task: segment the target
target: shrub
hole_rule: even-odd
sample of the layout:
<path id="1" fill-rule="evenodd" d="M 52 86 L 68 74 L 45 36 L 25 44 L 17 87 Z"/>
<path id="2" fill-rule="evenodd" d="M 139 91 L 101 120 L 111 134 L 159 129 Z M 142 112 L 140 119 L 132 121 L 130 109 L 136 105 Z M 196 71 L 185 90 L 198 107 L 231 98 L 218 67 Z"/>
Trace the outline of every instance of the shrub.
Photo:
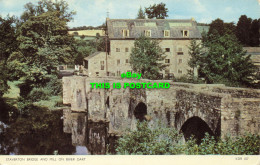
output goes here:
<path id="1" fill-rule="evenodd" d="M 33 88 L 31 92 L 29 94 L 27 98 L 33 102 L 36 102 L 42 100 L 47 100 L 49 95 L 51 92 L 52 91 L 50 91 L 45 88 Z"/>
<path id="2" fill-rule="evenodd" d="M 223 155 L 258 155 L 260 146 L 260 135 L 248 134 L 232 138 L 229 135 L 222 139 L 217 139 L 213 136 L 211 136 L 207 133 L 198 146 L 195 139 L 191 138 L 187 141 L 184 144 L 180 138 L 184 137 L 172 128 L 167 128 L 159 126 L 155 126 L 155 128 L 149 128 L 147 122 L 143 122 L 141 123 L 137 123 L 137 130 L 131 131 L 118 140 L 118 143 L 116 147 L 117 154 L 134 154 L 151 155 L 170 154 L 177 155 L 175 154 L 198 155 L 220 154 Z"/>
<path id="3" fill-rule="evenodd" d="M 55 76 L 52 76 L 49 81 L 46 85 L 45 89 L 46 88 L 47 88 L 51 95 L 60 95 L 62 92 L 62 81 Z"/>
<path id="4" fill-rule="evenodd" d="M 183 151 L 180 145 L 180 140 L 182 136 L 183 135 L 179 134 L 175 129 L 169 128 L 157 127 L 153 129 L 149 129 L 148 122 L 144 121 L 146 122 L 138 122 L 137 125 L 137 130 L 133 131 L 131 131 L 118 140 L 118 144 L 117 145 L 116 150 L 118 154 L 132 154 L 153 155 L 170 154 L 175 153 L 173 154 L 178 154 Z"/>

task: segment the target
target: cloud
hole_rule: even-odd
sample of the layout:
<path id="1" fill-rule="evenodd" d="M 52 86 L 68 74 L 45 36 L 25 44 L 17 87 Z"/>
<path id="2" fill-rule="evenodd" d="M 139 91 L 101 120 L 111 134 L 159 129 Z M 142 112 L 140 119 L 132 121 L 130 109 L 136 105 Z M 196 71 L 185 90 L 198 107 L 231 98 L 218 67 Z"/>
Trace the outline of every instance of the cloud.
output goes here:
<path id="1" fill-rule="evenodd" d="M 194 0 L 195 7 L 197 12 L 203 12 L 207 11 L 205 6 L 199 1 L 201 0 Z"/>
<path id="2" fill-rule="evenodd" d="M 234 10 L 230 7 L 226 7 L 224 10 L 224 12 L 228 13 L 232 13 L 233 11 Z"/>

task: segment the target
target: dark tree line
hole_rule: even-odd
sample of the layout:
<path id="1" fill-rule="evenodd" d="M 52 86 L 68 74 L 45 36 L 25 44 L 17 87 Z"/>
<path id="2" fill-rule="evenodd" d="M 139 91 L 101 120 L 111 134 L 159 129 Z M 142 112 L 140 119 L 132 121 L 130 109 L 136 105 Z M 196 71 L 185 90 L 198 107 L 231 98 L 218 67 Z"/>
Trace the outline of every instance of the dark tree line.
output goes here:
<path id="1" fill-rule="evenodd" d="M 236 26 L 233 22 L 229 23 L 225 23 L 223 20 L 219 19 L 219 18 L 211 22 L 208 34 L 209 36 L 213 34 L 218 34 L 221 36 L 222 36 L 227 33 L 230 34 L 234 34 L 237 38 L 240 43 L 244 46 L 250 46 L 255 47 L 259 46 L 259 33 L 260 23 L 260 19 L 256 20 L 258 19 L 251 20 L 253 19 L 247 17 L 246 15 L 242 15 L 239 19 L 239 20 Z"/>
<path id="2" fill-rule="evenodd" d="M 94 30 L 101 29 L 105 29 L 105 25 L 106 26 L 104 22 L 102 25 L 94 27 L 95 26 L 82 26 L 70 28 L 69 31 L 73 31 L 84 30 Z"/>

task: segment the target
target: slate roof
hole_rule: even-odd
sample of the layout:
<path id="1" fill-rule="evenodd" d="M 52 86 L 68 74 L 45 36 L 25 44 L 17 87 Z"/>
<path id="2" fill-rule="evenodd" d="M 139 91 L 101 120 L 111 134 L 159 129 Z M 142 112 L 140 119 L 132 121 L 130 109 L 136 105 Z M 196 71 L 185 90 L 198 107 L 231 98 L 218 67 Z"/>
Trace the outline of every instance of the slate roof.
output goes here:
<path id="1" fill-rule="evenodd" d="M 140 37 L 142 33 L 143 35 L 145 30 L 151 30 L 151 38 L 164 39 L 200 39 L 201 35 L 198 28 L 197 27 L 197 23 L 191 19 L 107 19 L 108 35 L 110 39 L 134 39 Z M 129 30 L 129 37 L 123 37 L 122 30 Z M 183 37 L 182 30 L 188 30 L 189 32 L 189 37 Z M 164 30 L 170 30 L 170 36 L 168 37 L 164 37 Z"/>
<path id="2" fill-rule="evenodd" d="M 106 52 L 102 52 L 98 51 L 100 52 L 96 52 L 92 54 L 85 58 L 84 59 L 84 60 L 88 60 L 93 57 L 101 53 L 105 53 Z"/>

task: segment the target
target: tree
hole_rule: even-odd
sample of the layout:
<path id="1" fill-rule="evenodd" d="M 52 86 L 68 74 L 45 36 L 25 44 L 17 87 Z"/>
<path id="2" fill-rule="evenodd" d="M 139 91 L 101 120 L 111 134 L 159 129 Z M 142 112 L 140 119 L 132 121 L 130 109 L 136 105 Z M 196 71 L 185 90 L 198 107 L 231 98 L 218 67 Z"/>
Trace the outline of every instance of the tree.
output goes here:
<path id="1" fill-rule="evenodd" d="M 206 45 L 208 50 L 204 52 L 198 53 L 200 51 L 193 51 L 195 52 L 190 62 L 191 66 L 199 65 L 199 73 L 202 78 L 203 76 L 208 83 L 225 83 L 226 85 L 239 86 L 251 86 L 253 81 L 255 78 L 255 74 L 256 68 L 250 60 L 250 54 L 248 57 L 242 47 L 238 42 L 238 41 L 234 35 L 225 33 L 223 36 L 215 35 L 211 37 L 213 39 L 206 41 L 208 42 Z M 194 58 L 195 54 L 199 55 L 198 57 Z M 194 50 L 199 50 L 198 48 Z"/>
<path id="2" fill-rule="evenodd" d="M 222 36 L 226 33 L 232 34 L 236 34 L 236 27 L 233 22 L 229 23 L 226 23 L 222 20 L 218 18 L 218 19 L 215 20 L 210 23 L 209 31 L 208 32 L 208 36 L 214 35 L 218 34 L 218 35 Z"/>
<path id="3" fill-rule="evenodd" d="M 145 19 L 145 15 L 144 10 L 143 12 L 141 5 L 140 8 L 138 12 L 136 20 L 137 19 Z"/>
<path id="4" fill-rule="evenodd" d="M 49 11 L 49 12 L 53 12 L 56 11 L 59 13 L 58 16 L 59 18 L 67 21 L 67 22 L 73 19 L 73 16 L 77 13 L 74 11 L 69 11 L 68 4 L 66 1 L 62 0 L 54 0 L 56 1 L 48 0 L 39 0 L 38 3 L 38 5 L 35 5 L 30 2 L 28 3 L 24 6 L 25 10 L 21 16 L 21 20 L 24 22 L 25 22 L 32 16 L 38 16 Z"/>
<path id="5" fill-rule="evenodd" d="M 198 67 L 202 65 L 203 65 L 202 52 L 202 47 L 201 43 L 197 43 L 196 40 L 191 40 L 190 46 L 188 47 L 189 49 L 189 54 L 191 57 L 189 61 L 188 60 L 188 64 L 192 69 L 193 76 L 193 80 L 195 78 L 196 70 L 200 69 Z"/>
<path id="6" fill-rule="evenodd" d="M 235 22 L 230 22 L 232 23 L 224 23 L 225 34 L 226 33 L 228 33 L 226 32 L 234 34 L 235 36 L 236 32 L 236 27 L 234 23 Z"/>
<path id="7" fill-rule="evenodd" d="M 167 5 L 163 3 L 159 3 L 161 4 L 154 4 L 153 6 L 149 5 L 151 6 L 147 8 L 145 8 L 145 12 L 147 15 L 149 19 L 155 18 L 158 19 L 166 19 L 164 18 L 168 17 L 167 12 L 168 12 L 168 8 L 164 7 Z"/>
<path id="8" fill-rule="evenodd" d="M 73 44 L 73 48 L 75 53 L 75 57 L 74 62 L 76 65 L 82 65 L 83 63 L 84 58 L 88 56 L 97 51 L 95 46 L 94 46 L 88 42 L 84 40 L 76 40 Z"/>
<path id="9" fill-rule="evenodd" d="M 224 21 L 218 18 L 218 19 L 215 20 L 210 23 L 209 32 L 208 30 L 208 35 L 214 34 L 218 34 L 222 36 L 222 34 L 223 36 L 225 32 L 224 25 Z"/>
<path id="10" fill-rule="evenodd" d="M 246 46 L 250 45 L 250 31 L 252 19 L 251 18 L 247 18 L 247 16 L 246 15 L 242 15 L 239 19 L 238 23 L 237 24 L 236 35 L 238 39 L 241 43 L 242 45 Z"/>
<path id="11" fill-rule="evenodd" d="M 20 28 L 20 34 L 18 40 L 20 43 L 19 47 L 19 51 L 13 53 L 10 58 L 10 64 L 20 76 L 24 79 L 26 84 L 31 87 L 38 86 L 43 86 L 48 80 L 49 82 L 51 76 L 57 74 L 56 67 L 60 64 L 68 63 L 73 60 L 71 46 L 72 40 L 73 42 L 73 37 L 68 35 L 67 19 L 60 19 L 60 12 L 56 11 L 44 13 L 38 16 L 32 16 L 25 22 L 24 22 Z"/>
<path id="12" fill-rule="evenodd" d="M 16 28 L 14 25 L 14 24 L 16 21 L 17 20 L 13 17 L 6 16 L 8 17 L 4 18 L 1 18 L 0 16 L 0 39 L 1 37 L 0 44 L 0 71 L 1 69 L 0 76 L 0 97 L 7 91 L 9 87 L 7 83 L 7 81 L 13 76 L 8 72 L 10 72 L 7 61 L 13 51 L 14 52 L 17 48 L 18 44 L 16 40 Z"/>
<path id="13" fill-rule="evenodd" d="M 137 39 L 134 43 L 134 47 L 131 51 L 130 58 L 130 64 L 132 68 L 135 72 L 141 73 L 143 78 L 152 79 L 157 79 L 159 75 L 159 71 L 160 71 L 166 67 L 167 65 L 164 64 L 160 62 L 160 61 L 164 60 L 166 56 L 165 56 L 163 51 L 159 45 L 158 41 L 142 36 L 141 37 Z"/>
<path id="14" fill-rule="evenodd" d="M 83 40 L 85 37 L 85 35 L 82 35 L 79 37 Z"/>
<path id="15" fill-rule="evenodd" d="M 250 32 L 250 46 L 254 46 L 255 47 L 259 46 L 259 36 L 260 38 L 259 32 L 259 28 L 260 28 L 259 24 L 260 24 L 259 20 L 255 19 L 256 20 L 253 20 L 251 25 Z"/>
<path id="16" fill-rule="evenodd" d="M 78 36 L 79 35 L 78 32 L 73 32 L 74 37 L 75 36 Z"/>

